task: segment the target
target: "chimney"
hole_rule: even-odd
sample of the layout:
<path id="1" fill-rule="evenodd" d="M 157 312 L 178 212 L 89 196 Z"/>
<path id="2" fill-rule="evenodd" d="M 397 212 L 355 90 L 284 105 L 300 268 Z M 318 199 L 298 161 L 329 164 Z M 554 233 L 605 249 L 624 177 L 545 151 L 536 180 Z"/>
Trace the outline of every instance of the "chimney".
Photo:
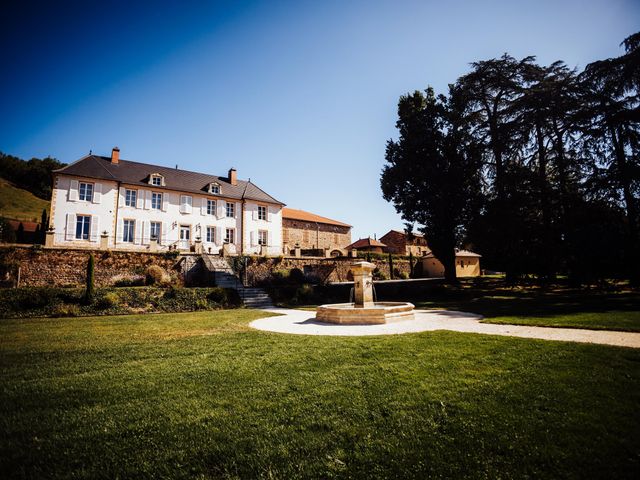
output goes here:
<path id="1" fill-rule="evenodd" d="M 111 163 L 114 164 L 118 164 L 119 162 L 119 157 L 120 151 L 118 147 L 114 147 L 112 150 L 111 159 Z"/>
<path id="2" fill-rule="evenodd" d="M 229 171 L 228 176 L 229 183 L 234 186 L 237 185 L 237 172 L 235 168 L 231 168 Z"/>

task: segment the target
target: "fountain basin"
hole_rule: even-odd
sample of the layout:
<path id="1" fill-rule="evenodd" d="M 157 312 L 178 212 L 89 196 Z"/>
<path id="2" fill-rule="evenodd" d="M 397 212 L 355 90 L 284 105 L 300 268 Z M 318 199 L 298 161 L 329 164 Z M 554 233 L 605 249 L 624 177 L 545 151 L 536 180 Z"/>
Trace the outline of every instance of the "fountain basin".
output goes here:
<path id="1" fill-rule="evenodd" d="M 322 305 L 317 308 L 316 320 L 321 322 L 350 325 L 358 325 L 381 324 L 414 319 L 414 304 L 407 302 L 371 302 L 358 307 L 353 303 L 330 304 Z"/>

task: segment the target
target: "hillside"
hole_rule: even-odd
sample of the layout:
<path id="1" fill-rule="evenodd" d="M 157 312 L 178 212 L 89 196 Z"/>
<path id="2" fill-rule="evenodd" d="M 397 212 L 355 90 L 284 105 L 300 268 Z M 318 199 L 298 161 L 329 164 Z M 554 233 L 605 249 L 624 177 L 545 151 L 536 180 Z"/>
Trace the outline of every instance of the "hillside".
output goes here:
<path id="1" fill-rule="evenodd" d="M 49 210 L 49 202 L 41 199 L 26 190 L 17 187 L 3 178 L 0 178 L 0 216 L 11 219 L 30 221 L 40 221 L 43 208 Z"/>

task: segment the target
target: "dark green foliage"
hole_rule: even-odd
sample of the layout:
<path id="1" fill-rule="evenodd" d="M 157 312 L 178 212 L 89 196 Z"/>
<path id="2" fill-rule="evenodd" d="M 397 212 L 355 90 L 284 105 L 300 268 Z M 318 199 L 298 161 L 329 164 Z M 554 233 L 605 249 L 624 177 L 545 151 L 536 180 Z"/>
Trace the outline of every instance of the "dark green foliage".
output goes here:
<path id="1" fill-rule="evenodd" d="M 386 161 L 381 177 L 381 186 L 385 200 L 391 201 L 406 223 L 409 231 L 417 222 L 422 233 L 426 234 L 431 249 L 444 266 L 446 279 L 452 282 L 456 280 L 455 249 L 462 241 L 463 228 L 470 213 L 470 208 L 475 206 L 480 186 L 481 151 L 477 141 L 470 132 L 468 122 L 464 120 L 466 96 L 462 90 L 451 87 L 448 96 L 436 96 L 432 88 L 428 88 L 424 94 L 418 91 L 401 97 L 398 104 L 398 119 L 396 126 L 400 135 L 398 141 L 388 141 L 385 155 Z"/>
<path id="2" fill-rule="evenodd" d="M 2 172 L 2 177 L 20 187 L 29 191 L 38 197 L 45 200 L 50 200 L 51 196 L 51 172 L 56 169 L 63 168 L 64 164 L 53 158 L 48 157 L 44 159 L 33 158 L 28 161 L 9 155 L 0 152 L 0 172 Z"/>
<path id="3" fill-rule="evenodd" d="M 175 288 L 136 287 L 100 288 L 96 289 L 91 303 L 85 302 L 85 289 L 75 288 L 25 287 L 27 288 L 0 289 L 0 318 L 55 316 L 66 316 L 65 311 L 76 316 L 113 314 L 126 314 L 136 312 L 177 312 L 207 309 L 234 308 L 241 306 L 242 302 L 236 290 L 219 288 Z"/>
<path id="4" fill-rule="evenodd" d="M 84 298 L 85 303 L 89 304 L 93 301 L 95 292 L 95 260 L 92 252 L 88 259 L 86 273 L 86 282 Z"/>
<path id="5" fill-rule="evenodd" d="M 303 271 L 298 268 L 293 268 L 289 273 L 289 279 L 292 283 L 301 284 L 305 283 L 307 280 L 303 272 Z"/>
<path id="6" fill-rule="evenodd" d="M 384 197 L 392 202 L 411 228 L 414 224 L 427 235 L 430 247 L 446 268 L 452 266 L 452 245 L 476 250 L 483 255 L 483 268 L 505 272 L 511 281 L 533 274 L 543 282 L 552 281 L 557 274 L 567 274 L 575 284 L 616 276 L 630 279 L 635 285 L 640 284 L 640 109 L 640 32 L 624 40 L 624 55 L 592 63 L 580 74 L 560 61 L 547 66 L 538 65 L 534 56 L 517 59 L 508 55 L 472 63 L 471 70 L 450 86 L 448 97 L 435 97 L 433 90 L 402 96 L 398 107 L 400 139 L 387 143 L 387 163 L 381 181 Z M 463 165 L 476 163 L 476 176 L 455 174 L 448 180 L 448 165 Z M 474 179 L 462 195 L 457 195 L 455 179 Z"/>

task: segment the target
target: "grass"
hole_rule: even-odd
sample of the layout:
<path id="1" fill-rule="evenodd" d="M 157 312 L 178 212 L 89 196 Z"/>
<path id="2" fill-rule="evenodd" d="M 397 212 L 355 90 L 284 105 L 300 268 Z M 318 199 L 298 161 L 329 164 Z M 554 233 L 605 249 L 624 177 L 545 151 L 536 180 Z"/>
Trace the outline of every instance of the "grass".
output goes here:
<path id="1" fill-rule="evenodd" d="M 41 199 L 26 190 L 18 188 L 6 180 L 0 178 L 0 216 L 11 219 L 26 221 L 40 221 L 43 209 L 49 209 L 49 202 Z"/>
<path id="2" fill-rule="evenodd" d="M 7 478 L 491 478 L 637 478 L 640 461 L 640 351 L 622 348 L 443 332 L 380 337 L 317 337 L 272 334 L 248 329 L 247 322 L 267 314 L 249 310 L 72 319 L 5 320 L 0 325 L 0 476 Z"/>
<path id="3" fill-rule="evenodd" d="M 462 287 L 459 291 L 446 290 L 431 296 L 430 300 L 416 302 L 417 308 L 442 308 L 465 311 L 484 315 L 484 323 L 491 323 L 626 331 L 640 331 L 640 292 L 621 288 L 616 290 L 590 289 L 575 289 L 559 284 L 544 288 L 533 286 L 507 286 L 503 281 L 494 279 L 482 279 L 480 280 L 463 282 Z"/>

